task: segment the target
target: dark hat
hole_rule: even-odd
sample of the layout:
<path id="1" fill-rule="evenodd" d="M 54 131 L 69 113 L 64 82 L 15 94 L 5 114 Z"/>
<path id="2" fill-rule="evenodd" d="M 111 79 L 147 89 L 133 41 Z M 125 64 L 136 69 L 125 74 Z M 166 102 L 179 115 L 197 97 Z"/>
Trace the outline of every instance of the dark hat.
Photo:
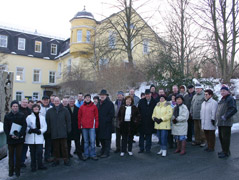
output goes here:
<path id="1" fill-rule="evenodd" d="M 103 88 L 99 94 L 100 95 L 107 95 L 108 96 L 107 90 L 104 89 Z"/>
<path id="2" fill-rule="evenodd" d="M 47 99 L 49 99 L 49 96 L 44 95 L 42 98 L 42 100 Z"/>
<path id="3" fill-rule="evenodd" d="M 189 85 L 187 88 L 190 89 L 195 87 L 193 85 Z"/>
<path id="4" fill-rule="evenodd" d="M 122 91 L 118 91 L 117 95 L 118 95 L 120 94 L 124 96 L 124 92 Z"/>
<path id="5" fill-rule="evenodd" d="M 90 94 L 86 94 L 84 97 L 84 98 L 89 97 L 91 98 L 91 95 Z"/>
<path id="6" fill-rule="evenodd" d="M 224 90 L 229 91 L 229 88 L 225 86 L 222 86 L 220 90 Z"/>
<path id="7" fill-rule="evenodd" d="M 181 95 L 177 95 L 175 98 L 176 101 L 179 97 L 180 99 L 181 97 L 182 101 L 184 101 L 184 97 Z"/>
<path id="8" fill-rule="evenodd" d="M 162 94 L 163 95 L 159 95 L 159 101 L 162 96 L 166 101 L 167 99 L 166 95 Z"/>
<path id="9" fill-rule="evenodd" d="M 41 109 L 40 105 L 36 104 L 35 103 L 32 107 L 32 109 L 36 107 L 40 108 L 38 109 L 40 110 Z"/>
<path id="10" fill-rule="evenodd" d="M 150 89 L 146 89 L 145 92 L 145 94 L 150 94 L 150 92 L 151 94 Z"/>
<path id="11" fill-rule="evenodd" d="M 153 83 L 150 87 L 151 90 L 152 87 L 156 88 L 154 84 Z"/>
<path id="12" fill-rule="evenodd" d="M 11 106 L 12 108 L 13 104 L 17 104 L 19 107 L 19 105 L 18 101 L 14 100 L 11 102 Z"/>
<path id="13" fill-rule="evenodd" d="M 98 99 L 99 101 L 99 96 L 94 96 L 93 99 Z"/>

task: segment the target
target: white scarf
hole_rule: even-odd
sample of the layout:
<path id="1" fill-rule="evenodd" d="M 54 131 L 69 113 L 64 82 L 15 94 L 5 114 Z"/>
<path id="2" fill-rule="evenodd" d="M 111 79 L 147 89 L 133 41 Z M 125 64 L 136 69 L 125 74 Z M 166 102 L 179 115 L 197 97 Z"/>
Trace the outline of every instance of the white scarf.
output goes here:
<path id="1" fill-rule="evenodd" d="M 128 122 L 130 121 L 131 117 L 131 113 L 132 107 L 130 106 L 124 106 L 126 107 L 125 114 L 125 121 Z"/>

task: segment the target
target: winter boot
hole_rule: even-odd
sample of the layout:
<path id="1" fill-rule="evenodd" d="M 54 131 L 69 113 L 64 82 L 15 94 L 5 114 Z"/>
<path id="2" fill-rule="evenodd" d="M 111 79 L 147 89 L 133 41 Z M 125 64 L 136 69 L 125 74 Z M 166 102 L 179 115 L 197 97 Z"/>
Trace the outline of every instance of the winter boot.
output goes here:
<path id="1" fill-rule="evenodd" d="M 167 150 L 162 150 L 162 157 L 166 157 L 167 154 Z"/>
<path id="2" fill-rule="evenodd" d="M 186 154 L 186 140 L 183 140 L 181 143 L 181 150 L 180 155 L 182 155 Z"/>
<path id="3" fill-rule="evenodd" d="M 181 141 L 178 140 L 177 143 L 177 149 L 173 152 L 175 153 L 179 153 L 181 150 Z"/>

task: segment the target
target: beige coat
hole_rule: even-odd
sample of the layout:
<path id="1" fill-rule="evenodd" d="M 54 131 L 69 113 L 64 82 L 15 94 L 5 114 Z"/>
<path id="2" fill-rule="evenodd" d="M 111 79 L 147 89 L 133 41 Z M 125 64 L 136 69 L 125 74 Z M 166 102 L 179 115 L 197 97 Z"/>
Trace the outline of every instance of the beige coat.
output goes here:
<path id="1" fill-rule="evenodd" d="M 214 99 L 210 98 L 207 102 L 205 100 L 203 103 L 202 102 L 200 115 L 201 119 L 201 128 L 204 130 L 216 130 L 216 126 L 213 126 L 212 122 L 211 124 L 211 120 L 215 120 L 216 113 L 218 104 Z M 216 125 L 216 122 L 215 123 Z"/>

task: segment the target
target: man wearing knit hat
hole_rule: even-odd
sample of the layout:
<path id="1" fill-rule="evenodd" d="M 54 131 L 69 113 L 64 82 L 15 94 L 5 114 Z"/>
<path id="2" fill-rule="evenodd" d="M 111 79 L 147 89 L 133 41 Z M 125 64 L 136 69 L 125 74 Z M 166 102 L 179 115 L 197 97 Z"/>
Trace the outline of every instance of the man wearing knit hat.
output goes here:
<path id="1" fill-rule="evenodd" d="M 216 114 L 216 119 L 219 131 L 219 137 L 221 145 L 222 151 L 218 153 L 218 157 L 221 158 L 225 158 L 229 156 L 230 154 L 230 146 L 231 128 L 233 123 L 232 116 L 237 113 L 237 109 L 236 102 L 232 96 L 230 94 L 228 87 L 224 86 L 223 86 L 220 91 L 222 96 L 222 98 L 218 104 L 218 106 Z"/>
<path id="2" fill-rule="evenodd" d="M 197 84 L 195 85 L 196 93 L 193 98 L 191 104 L 190 115 L 191 113 L 194 123 L 195 140 L 196 141 L 191 144 L 194 145 L 201 145 L 199 146 L 204 147 L 206 144 L 206 138 L 204 133 L 201 128 L 201 121 L 200 117 L 201 105 L 204 101 L 204 95 L 203 86 L 201 84 Z"/>

